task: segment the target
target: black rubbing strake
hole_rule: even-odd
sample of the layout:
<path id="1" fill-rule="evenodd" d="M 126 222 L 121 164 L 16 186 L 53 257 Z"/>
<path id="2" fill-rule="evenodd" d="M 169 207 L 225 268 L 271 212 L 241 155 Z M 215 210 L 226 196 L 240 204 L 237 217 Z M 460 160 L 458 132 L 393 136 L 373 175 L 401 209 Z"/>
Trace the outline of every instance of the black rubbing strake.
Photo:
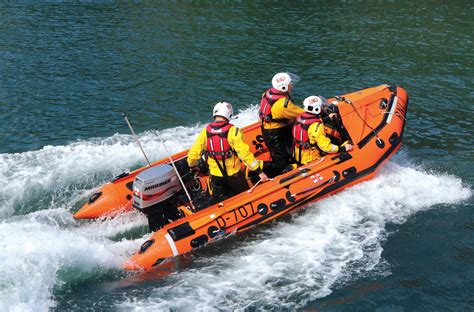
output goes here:
<path id="1" fill-rule="evenodd" d="M 120 179 L 129 175 L 129 173 L 128 172 L 124 172 L 114 177 L 111 181 L 113 183 Z"/>

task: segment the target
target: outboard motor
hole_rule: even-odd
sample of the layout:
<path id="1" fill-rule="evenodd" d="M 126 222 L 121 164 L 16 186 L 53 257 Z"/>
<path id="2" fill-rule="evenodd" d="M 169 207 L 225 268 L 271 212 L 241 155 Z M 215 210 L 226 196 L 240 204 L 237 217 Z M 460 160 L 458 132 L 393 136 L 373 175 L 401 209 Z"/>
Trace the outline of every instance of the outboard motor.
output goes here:
<path id="1" fill-rule="evenodd" d="M 147 216 L 150 230 L 155 231 L 167 224 L 179 218 L 179 213 L 177 207 L 177 194 L 182 188 L 176 173 L 171 165 L 163 164 L 147 169 L 136 176 L 133 186 L 133 207 L 142 212 Z"/>

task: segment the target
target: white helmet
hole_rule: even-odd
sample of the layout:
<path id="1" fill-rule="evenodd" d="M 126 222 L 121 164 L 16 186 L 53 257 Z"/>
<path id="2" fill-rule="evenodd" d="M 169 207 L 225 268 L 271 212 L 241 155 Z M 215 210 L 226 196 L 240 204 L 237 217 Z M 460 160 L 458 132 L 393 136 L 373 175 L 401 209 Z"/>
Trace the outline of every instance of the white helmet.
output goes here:
<path id="1" fill-rule="evenodd" d="M 227 102 L 219 102 L 214 106 L 213 113 L 213 117 L 220 116 L 225 118 L 228 120 L 230 120 L 233 114 L 233 109 L 231 104 Z"/>
<path id="2" fill-rule="evenodd" d="M 291 73 L 285 72 L 283 72 L 275 74 L 272 80 L 272 87 L 281 92 L 288 92 L 289 88 L 289 84 L 294 85 L 298 82 L 300 78 L 296 75 Z"/>
<path id="3" fill-rule="evenodd" d="M 319 114 L 321 113 L 323 104 L 326 102 L 326 99 L 320 96 L 314 96 L 314 95 L 306 98 L 303 102 L 304 110 L 309 113 L 315 114 Z"/>

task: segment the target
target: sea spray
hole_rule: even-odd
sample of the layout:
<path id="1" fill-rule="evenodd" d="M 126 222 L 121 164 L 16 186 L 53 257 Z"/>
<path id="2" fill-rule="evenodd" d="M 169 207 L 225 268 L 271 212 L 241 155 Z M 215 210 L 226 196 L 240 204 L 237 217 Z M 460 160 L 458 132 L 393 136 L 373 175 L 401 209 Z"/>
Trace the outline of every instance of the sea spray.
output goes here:
<path id="1" fill-rule="evenodd" d="M 52 203 L 66 205 L 71 209 L 76 208 L 87 200 L 87 196 L 96 188 L 103 184 L 116 175 L 145 165 L 142 155 L 132 136 L 127 134 L 116 134 L 111 137 L 105 138 L 96 138 L 85 141 L 77 141 L 65 146 L 46 146 L 37 151 L 9 154 L 0 154 L 0 180 L 6 181 L 0 191 L 0 219 L 13 215 L 20 215 L 33 211 L 50 208 Z M 189 127 L 179 127 L 161 130 L 160 133 L 170 153 L 176 153 L 190 147 L 203 127 L 200 123 Z M 167 156 L 154 129 L 139 134 L 139 139 L 151 161 L 155 161 Z M 256 121 L 256 108 L 253 106 L 240 112 L 239 118 L 235 120 L 236 125 L 243 126 Z"/>
<path id="2" fill-rule="evenodd" d="M 121 309 L 146 309 L 192 311 L 210 311 L 244 309 L 279 309 L 290 310 L 301 309 L 310 301 L 327 296 L 342 283 L 355 280 L 368 274 L 378 275 L 391 273 L 389 267 L 381 257 L 388 224 L 405 222 L 407 218 L 420 211 L 426 210 L 441 204 L 455 204 L 472 196 L 472 191 L 463 185 L 460 179 L 449 175 L 428 173 L 408 163 L 403 156 L 387 164 L 375 178 L 305 207 L 288 222 L 275 221 L 270 227 L 262 229 L 267 235 L 239 245 L 235 250 L 214 256 L 210 259 L 202 259 L 208 263 L 198 270 L 188 270 L 175 276 L 170 276 L 164 286 L 158 287 L 144 298 L 134 296 L 117 306 Z"/>
<path id="3" fill-rule="evenodd" d="M 302 209 L 288 221 L 276 220 L 269 225 L 253 229 L 253 239 L 240 240 L 239 236 L 227 243 L 234 244 L 221 253 L 198 255 L 194 265 L 175 275 L 171 274 L 145 295 L 124 293 L 126 300 L 116 300 L 118 309 L 144 308 L 190 310 L 228 310 L 251 307 L 298 309 L 304 307 L 305 302 L 327 296 L 340 284 L 367 274 L 389 274 L 389 266 L 380 271 L 381 257 L 387 224 L 404 222 L 419 211 L 430 209 L 440 204 L 453 204 L 470 197 L 472 192 L 459 178 L 445 174 L 433 173 L 411 163 L 405 153 L 398 153 L 373 180 L 355 186 Z M 0 226 L 1 287 L 0 305 L 13 309 L 47 309 L 55 306 L 54 289 L 60 289 L 65 284 L 107 272 L 121 272 L 121 265 L 150 236 L 143 231 L 146 226 L 146 218 L 137 211 L 117 218 L 92 221 L 75 221 L 71 214 L 86 201 L 88 195 L 116 174 L 143 166 L 143 158 L 131 135 L 116 134 L 111 137 L 77 141 L 65 146 L 48 146 L 38 151 L 0 155 L 0 176 L 8 181 L 1 192 L 0 215 L 2 219 Z M 191 126 L 159 130 L 167 147 L 173 153 L 189 148 L 204 125 L 196 124 Z M 156 160 L 166 156 L 153 130 L 137 134 L 149 157 Z M 234 122 L 241 127 L 256 120 L 256 106 L 243 110 Z M 132 232 L 131 238 L 123 233 Z"/>
<path id="4" fill-rule="evenodd" d="M 53 287 L 60 287 L 64 283 L 86 278 L 94 276 L 98 272 L 106 270 L 116 270 L 121 271 L 122 264 L 129 255 L 131 250 L 136 250 L 145 237 L 139 237 L 135 240 L 124 240 L 116 241 L 109 239 L 117 234 L 135 227 L 142 227 L 147 224 L 145 218 L 137 213 L 127 214 L 115 219 L 98 222 L 82 223 L 73 219 L 71 213 L 63 209 L 50 209 L 33 212 L 27 215 L 14 217 L 0 224 L 0 260 L 2 264 L 0 271 L 1 280 L 0 305 L 8 311 L 9 309 L 29 310 L 33 308 L 40 310 L 46 310 L 56 304 L 52 295 Z M 75 272 L 72 276 L 64 272 Z"/>

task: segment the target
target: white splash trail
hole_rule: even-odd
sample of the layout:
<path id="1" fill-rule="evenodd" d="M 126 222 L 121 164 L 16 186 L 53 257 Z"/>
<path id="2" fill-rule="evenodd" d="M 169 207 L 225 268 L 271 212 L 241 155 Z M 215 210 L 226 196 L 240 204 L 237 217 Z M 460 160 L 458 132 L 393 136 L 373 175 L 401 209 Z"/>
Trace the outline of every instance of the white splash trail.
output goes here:
<path id="1" fill-rule="evenodd" d="M 0 277 L 0 306 L 7 311 L 13 310 L 24 311 L 34 310 L 41 311 L 47 310 L 55 305 L 54 299 L 51 298 L 53 287 L 68 282 L 58 277 L 60 271 L 74 270 L 74 279 L 78 276 L 87 277 L 105 269 L 112 270 L 121 270 L 122 263 L 126 260 L 131 250 L 137 250 L 144 238 L 115 242 L 108 238 L 132 228 L 146 225 L 146 220 L 138 214 L 125 215 L 119 218 L 103 222 L 93 222 L 86 226 L 80 227 L 77 221 L 73 219 L 71 213 L 63 209 L 51 209 L 34 212 L 24 216 L 15 217 L 0 224 Z"/>
<path id="2" fill-rule="evenodd" d="M 328 295 L 335 284 L 346 278 L 372 271 L 379 265 L 386 224 L 401 223 L 418 211 L 431 208 L 435 205 L 456 203 L 471 196 L 471 189 L 463 185 L 458 178 L 443 174 L 428 173 L 403 159 L 388 163 L 376 178 L 312 205 L 293 217 L 290 223 L 276 222 L 266 233 L 257 232 L 258 237 L 233 251 L 208 259 L 200 271 L 190 270 L 168 278 L 169 286 L 159 288 L 146 299 L 134 298 L 119 304 L 118 309 L 139 309 L 213 310 L 251 307 L 296 309 L 308 301 Z M 84 200 L 86 195 L 103 182 L 95 173 L 99 172 L 111 176 L 143 164 L 143 156 L 130 135 L 115 135 L 109 138 L 101 138 L 75 142 L 66 146 L 48 146 L 38 151 L 15 154 L 0 154 L 0 179 L 6 182 L 0 192 L 0 305 L 8 310 L 46 310 L 55 306 L 52 289 L 66 282 L 59 274 L 67 270 L 78 271 L 77 276 L 87 276 L 98 271 L 119 269 L 123 261 L 136 250 L 148 235 L 138 239 L 115 241 L 111 239 L 116 235 L 147 224 L 145 218 L 138 214 L 125 215 L 117 219 L 93 222 L 76 222 L 71 215 L 71 206 Z M 192 127 L 180 127 L 159 131 L 168 149 L 174 153 L 191 146 L 203 126 L 198 124 Z M 159 141 L 152 130 L 138 135 L 150 159 L 159 159 L 166 156 Z M 235 124 L 243 126 L 256 120 L 256 108 L 252 107 L 241 112 Z M 27 214 L 15 213 L 24 206 L 31 210 Z"/>
<path id="3" fill-rule="evenodd" d="M 375 179 L 362 183 L 312 205 L 286 223 L 278 223 L 269 229 L 267 235 L 229 253 L 203 260 L 206 264 L 203 269 L 186 271 L 169 278 L 169 286 L 156 288 L 146 299 L 130 298 L 116 307 L 121 310 L 150 310 L 208 311 L 255 310 L 297 310 L 303 308 L 307 302 L 328 296 L 337 283 L 377 271 L 377 267 L 382 261 L 381 256 L 388 223 L 404 223 L 413 214 L 440 204 L 455 204 L 472 196 L 471 189 L 463 185 L 460 179 L 452 176 L 427 173 L 410 165 L 401 165 L 395 162 L 389 162 Z M 376 274 L 389 274 L 389 272 L 379 272 Z"/>
<path id="4" fill-rule="evenodd" d="M 65 283 L 64 278 L 57 275 L 62 271 L 71 270 L 77 271 L 77 276 L 88 276 L 98 271 L 121 269 L 123 261 L 136 251 L 149 234 L 134 240 L 123 239 L 117 242 L 110 239 L 116 235 L 137 227 L 146 227 L 146 218 L 138 213 L 127 214 L 115 219 L 90 222 L 78 222 L 72 218 L 71 208 L 74 204 L 84 202 L 87 194 L 94 190 L 81 185 L 94 184 L 98 186 L 104 182 L 96 177 L 97 172 L 104 172 L 110 176 L 129 170 L 131 165 L 137 167 L 143 165 L 143 157 L 131 135 L 117 134 L 108 138 L 97 138 L 84 141 L 78 141 L 65 146 L 46 146 L 40 150 L 11 154 L 0 154 L 0 180 L 4 182 L 0 191 L 0 274 L 0 307 L 7 310 L 46 310 L 56 305 L 52 296 L 53 287 Z M 203 126 L 197 124 L 192 127 L 179 127 L 160 131 L 167 147 L 172 154 L 191 146 Z M 138 135 L 150 159 L 159 159 L 166 156 L 159 140 L 153 131 L 148 131 Z M 245 125 L 255 120 L 255 108 L 250 108 L 242 112 L 236 124 Z"/>
<path id="5" fill-rule="evenodd" d="M 0 190 L 0 219 L 11 216 L 26 205 L 40 201 L 44 198 L 44 193 L 50 194 L 52 190 L 70 191 L 74 198 L 68 198 L 70 207 L 77 202 L 84 201 L 93 190 L 89 188 L 84 188 L 83 184 L 94 184 L 98 187 L 106 181 L 97 177 L 97 173 L 106 174 L 109 178 L 123 172 L 145 165 L 142 154 L 131 135 L 116 134 L 108 138 L 97 138 L 84 141 L 78 141 L 65 146 L 45 146 L 41 150 L 10 154 L 0 154 L 0 181 L 4 181 Z M 170 153 L 176 153 L 190 147 L 204 125 L 197 124 L 191 127 L 179 127 L 161 130 L 160 133 Z M 141 142 L 150 160 L 154 161 L 166 157 L 160 141 L 153 131 L 147 131 L 138 135 Z M 242 111 L 235 121 L 236 125 L 243 126 L 256 121 L 256 108 L 253 106 Z"/>

